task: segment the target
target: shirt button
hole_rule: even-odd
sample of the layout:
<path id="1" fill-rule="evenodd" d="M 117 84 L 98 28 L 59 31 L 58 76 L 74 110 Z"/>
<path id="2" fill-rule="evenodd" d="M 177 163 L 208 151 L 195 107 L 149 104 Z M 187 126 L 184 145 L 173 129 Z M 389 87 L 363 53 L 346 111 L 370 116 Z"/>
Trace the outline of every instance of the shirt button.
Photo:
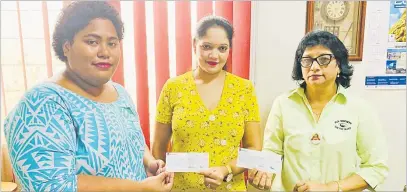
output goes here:
<path id="1" fill-rule="evenodd" d="M 201 139 L 199 143 L 200 146 L 203 147 L 205 146 L 205 144 L 204 140 Z"/>
<path id="2" fill-rule="evenodd" d="M 215 121 L 216 118 L 215 115 L 210 115 L 209 118 L 210 121 Z"/>
<path id="3" fill-rule="evenodd" d="M 221 144 L 222 146 L 226 146 L 227 142 L 226 140 L 221 140 Z"/>
<path id="4" fill-rule="evenodd" d="M 225 187 L 229 190 L 231 190 L 232 186 L 232 184 L 229 184 Z"/>

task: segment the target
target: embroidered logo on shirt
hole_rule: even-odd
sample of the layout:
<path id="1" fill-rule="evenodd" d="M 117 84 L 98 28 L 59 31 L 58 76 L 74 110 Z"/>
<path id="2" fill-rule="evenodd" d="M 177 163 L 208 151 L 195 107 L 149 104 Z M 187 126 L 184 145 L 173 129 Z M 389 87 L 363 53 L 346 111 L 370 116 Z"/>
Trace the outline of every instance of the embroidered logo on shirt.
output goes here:
<path id="1" fill-rule="evenodd" d="M 350 130 L 351 128 L 352 122 L 345 120 L 336 120 L 335 123 L 335 128 L 341 130 Z"/>

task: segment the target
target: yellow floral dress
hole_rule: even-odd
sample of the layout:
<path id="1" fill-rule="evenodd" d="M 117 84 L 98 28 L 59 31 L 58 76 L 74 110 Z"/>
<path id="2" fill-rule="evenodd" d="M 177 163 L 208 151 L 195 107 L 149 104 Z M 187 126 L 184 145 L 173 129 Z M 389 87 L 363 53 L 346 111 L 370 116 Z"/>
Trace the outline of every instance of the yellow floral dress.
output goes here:
<path id="1" fill-rule="evenodd" d="M 157 110 L 156 121 L 166 124 L 172 124 L 172 152 L 204 152 L 209 153 L 210 167 L 222 166 L 237 158 L 238 149 L 244 133 L 245 122 L 256 121 L 260 121 L 258 106 L 253 84 L 248 80 L 239 77 L 229 73 L 226 74 L 222 95 L 217 107 L 212 110 L 208 110 L 204 104 L 197 90 L 192 71 L 168 80 L 164 86 L 157 105 Z M 207 190 L 204 184 L 204 177 L 196 173 L 175 173 L 173 191 L 191 190 L 196 191 Z M 222 184 L 216 190 L 245 191 L 246 189 L 243 173 L 235 176 L 231 182 Z"/>

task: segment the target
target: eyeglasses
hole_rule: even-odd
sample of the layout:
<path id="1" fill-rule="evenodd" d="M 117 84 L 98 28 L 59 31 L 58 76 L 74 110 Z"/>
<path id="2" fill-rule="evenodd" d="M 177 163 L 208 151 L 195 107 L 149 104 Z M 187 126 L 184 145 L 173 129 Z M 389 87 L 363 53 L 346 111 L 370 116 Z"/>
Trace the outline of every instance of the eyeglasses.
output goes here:
<path id="1" fill-rule="evenodd" d="M 302 57 L 300 61 L 302 67 L 307 68 L 311 67 L 314 61 L 316 61 L 320 66 L 324 66 L 329 64 L 334 56 L 333 54 L 323 54 L 315 58 L 307 57 Z"/>

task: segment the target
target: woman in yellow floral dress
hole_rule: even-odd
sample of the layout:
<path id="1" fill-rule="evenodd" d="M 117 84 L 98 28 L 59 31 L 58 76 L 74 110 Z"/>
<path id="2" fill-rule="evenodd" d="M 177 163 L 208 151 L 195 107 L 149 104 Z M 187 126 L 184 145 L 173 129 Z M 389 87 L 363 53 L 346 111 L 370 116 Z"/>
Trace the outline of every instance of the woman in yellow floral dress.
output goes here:
<path id="1" fill-rule="evenodd" d="M 261 134 L 259 122 L 260 118 L 257 101 L 253 85 L 250 81 L 226 72 L 224 68 L 232 45 L 233 29 L 228 21 L 218 16 L 209 16 L 204 18 L 198 23 L 195 37 L 193 43 L 194 52 L 196 56 L 197 68 L 177 77 L 168 80 L 164 86 L 157 105 L 157 110 L 154 140 L 152 144 L 152 151 L 155 158 L 164 160 L 171 138 L 171 152 L 200 152 L 209 154 L 209 169 L 200 173 L 175 173 L 173 190 L 190 191 L 215 190 L 246 191 L 246 186 L 244 180 L 244 169 L 236 166 L 237 153 L 241 142 L 243 147 L 255 150 L 261 150 Z"/>

